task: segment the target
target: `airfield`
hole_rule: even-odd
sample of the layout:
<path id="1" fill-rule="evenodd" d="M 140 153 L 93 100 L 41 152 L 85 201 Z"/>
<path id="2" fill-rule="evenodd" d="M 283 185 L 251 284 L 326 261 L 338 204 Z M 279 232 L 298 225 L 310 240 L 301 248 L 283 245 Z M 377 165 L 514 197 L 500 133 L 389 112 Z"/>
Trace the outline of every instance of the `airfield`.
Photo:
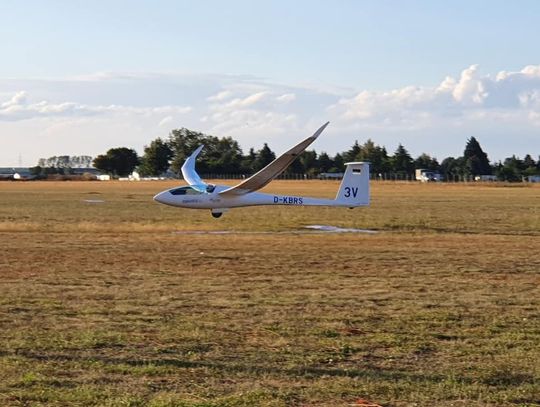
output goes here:
<path id="1" fill-rule="evenodd" d="M 370 403 L 386 406 L 540 406 L 540 184 L 427 184 L 400 182 L 372 182 L 372 200 L 370 208 L 258 207 L 234 209 L 215 220 L 208 211 L 171 208 L 152 202 L 154 193 L 179 184 L 174 182 L 0 182 L 1 283 L 0 288 L 0 406 L 76 405 L 81 406 L 361 406 Z M 273 181 L 263 192 L 334 198 L 339 181 Z M 305 227 L 315 225 L 362 229 L 356 233 L 326 232 Z"/>

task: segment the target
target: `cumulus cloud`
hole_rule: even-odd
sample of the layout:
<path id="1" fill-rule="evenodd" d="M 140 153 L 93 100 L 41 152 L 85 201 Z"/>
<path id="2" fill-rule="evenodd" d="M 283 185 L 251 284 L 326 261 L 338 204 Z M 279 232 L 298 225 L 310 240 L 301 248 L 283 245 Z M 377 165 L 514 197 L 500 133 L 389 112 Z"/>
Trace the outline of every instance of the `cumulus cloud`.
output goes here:
<path id="1" fill-rule="evenodd" d="M 419 83 L 383 91 L 291 86 L 273 83 L 252 77 L 219 75 L 101 74 L 63 80 L 0 80 L 0 138 L 16 134 L 17 143 L 10 139 L 0 153 L 0 159 L 8 166 L 2 154 L 18 157 L 18 152 L 41 148 L 33 153 L 35 157 L 60 154 L 58 149 L 73 140 L 73 145 L 87 145 L 88 153 L 100 152 L 105 145 L 128 144 L 139 149 L 155 136 L 165 136 L 173 126 L 183 126 L 218 136 L 231 136 L 236 138 L 244 149 L 267 142 L 278 152 L 290 147 L 291 139 L 304 137 L 329 119 L 332 124 L 313 148 L 331 153 L 346 149 L 356 140 L 371 138 L 391 150 L 401 141 L 413 154 L 427 151 L 438 155 L 459 154 L 467 137 L 483 134 L 482 145 L 495 157 L 508 153 L 507 140 L 510 135 L 514 141 L 525 140 L 526 153 L 536 154 L 540 149 L 540 65 L 529 65 L 520 70 L 483 74 L 478 65 L 471 65 L 456 75 L 445 76 L 435 87 Z M 37 136 L 51 142 L 39 144 Z"/>
<path id="2" fill-rule="evenodd" d="M 464 105 L 481 105 L 482 103 L 488 95 L 484 86 L 482 78 L 478 74 L 478 65 L 473 65 L 462 71 L 460 79 L 454 86 L 452 90 L 452 95 L 455 101 L 463 104 Z"/>
<path id="3" fill-rule="evenodd" d="M 229 90 L 225 90 L 218 93 L 207 98 L 208 101 L 213 102 L 219 102 L 224 100 L 227 99 L 232 96 L 233 93 Z"/>
<path id="4" fill-rule="evenodd" d="M 287 93 L 276 97 L 276 101 L 283 103 L 288 103 L 293 101 L 296 99 L 296 95 L 293 93 Z"/>
<path id="5" fill-rule="evenodd" d="M 28 97 L 28 92 L 24 91 L 18 91 L 9 100 L 0 104 L 0 120 L 10 121 L 27 120 L 35 118 L 51 117 L 56 116 L 72 117 L 98 115 L 113 114 L 123 115 L 130 114 L 137 115 L 170 114 L 184 114 L 191 111 L 191 107 L 187 106 L 171 106 L 141 107 L 117 105 L 88 105 L 71 102 L 54 103 L 44 100 L 37 102 L 29 102 Z"/>
<path id="6" fill-rule="evenodd" d="M 225 107 L 230 109 L 245 108 L 252 106 L 258 103 L 264 99 L 269 93 L 265 91 L 261 91 L 263 92 L 258 92 L 247 96 L 243 98 L 236 98 L 228 102 Z"/>
<path id="7" fill-rule="evenodd" d="M 84 106 L 66 102 L 54 104 L 45 101 L 41 101 L 37 103 L 27 103 L 27 92 L 22 91 L 16 93 L 11 99 L 1 104 L 0 109 L 0 120 L 25 120 L 40 116 L 66 115 L 73 114 L 84 114 L 85 111 L 89 113 L 88 109 Z"/>
<path id="8" fill-rule="evenodd" d="M 336 96 L 322 93 L 318 90 L 314 90 L 307 88 L 296 88 L 268 83 L 250 81 L 246 83 L 226 84 L 227 90 L 212 95 L 208 100 L 214 102 L 208 105 L 200 120 L 208 133 L 216 135 L 234 137 L 244 146 L 261 145 L 264 140 L 276 146 L 278 150 L 288 146 L 291 134 L 300 133 L 300 137 L 311 130 L 313 126 L 320 126 L 320 120 L 316 118 L 314 125 L 310 116 L 306 117 L 306 112 L 310 111 L 312 106 L 316 106 L 317 111 L 321 112 L 321 106 L 336 100 Z M 296 109 L 292 109 L 287 105 L 296 99 L 298 93 L 308 100 L 305 104 Z M 304 125 L 307 130 L 303 130 Z"/>
<path id="9" fill-rule="evenodd" d="M 492 120 L 506 120 L 521 114 L 523 109 L 528 110 L 526 113 L 536 112 L 540 106 L 539 102 L 540 86 L 540 67 L 529 66 L 518 72 L 501 72 L 494 77 L 480 74 L 477 65 L 472 65 L 462 71 L 459 78 L 447 77 L 436 87 L 409 86 L 385 92 L 375 92 L 363 91 L 351 98 L 343 98 L 337 103 L 329 107 L 328 111 L 347 121 L 361 120 L 371 125 L 384 125 L 412 127 L 430 126 L 442 119 L 459 119 L 488 117 Z"/>
<path id="10" fill-rule="evenodd" d="M 3 111 L 4 110 L 10 108 L 11 106 L 15 106 L 20 105 L 25 103 L 27 98 L 27 92 L 23 91 L 19 91 L 14 94 L 11 98 L 11 99 L 1 104 L 0 105 Z"/>

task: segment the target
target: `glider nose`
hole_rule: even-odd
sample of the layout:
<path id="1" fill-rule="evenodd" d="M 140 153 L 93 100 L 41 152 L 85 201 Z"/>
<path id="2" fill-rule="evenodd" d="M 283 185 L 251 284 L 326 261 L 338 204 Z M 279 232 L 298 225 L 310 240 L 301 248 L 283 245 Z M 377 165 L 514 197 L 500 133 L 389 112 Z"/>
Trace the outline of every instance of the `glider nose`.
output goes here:
<path id="1" fill-rule="evenodd" d="M 167 204 L 166 194 L 168 194 L 168 191 L 164 191 L 157 194 L 153 197 L 153 200 L 159 203 L 166 204 Z"/>

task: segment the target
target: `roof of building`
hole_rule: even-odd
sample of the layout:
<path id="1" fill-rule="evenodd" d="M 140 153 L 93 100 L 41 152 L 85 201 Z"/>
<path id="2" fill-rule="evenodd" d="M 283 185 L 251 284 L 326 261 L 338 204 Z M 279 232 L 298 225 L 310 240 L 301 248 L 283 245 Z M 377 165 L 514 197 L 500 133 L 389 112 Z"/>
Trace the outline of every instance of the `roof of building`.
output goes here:
<path id="1" fill-rule="evenodd" d="M 16 173 L 21 174 L 30 174 L 30 169 L 26 167 L 0 167 L 0 174 L 8 175 L 12 175 Z"/>

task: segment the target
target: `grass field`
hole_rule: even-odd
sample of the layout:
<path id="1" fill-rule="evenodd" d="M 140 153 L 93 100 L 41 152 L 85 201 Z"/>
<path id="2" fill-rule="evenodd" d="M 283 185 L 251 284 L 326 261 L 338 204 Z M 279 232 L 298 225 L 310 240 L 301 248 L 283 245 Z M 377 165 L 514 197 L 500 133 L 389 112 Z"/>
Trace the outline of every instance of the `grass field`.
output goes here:
<path id="1" fill-rule="evenodd" d="M 522 185 L 451 185 L 400 183 L 372 183 L 372 207 L 352 210 L 332 208 L 261 207 L 232 210 L 216 221 L 207 212 L 171 208 L 156 204 L 150 198 L 173 183 L 67 182 L 1 182 L 0 187 L 0 233 L 2 245 L 0 260 L 0 406 L 76 405 L 81 406 L 359 406 L 361 398 L 385 406 L 540 406 L 540 187 Z M 333 197 L 339 183 L 328 181 L 274 181 L 267 191 Z M 302 233 L 302 227 L 314 224 L 375 229 L 377 234 Z M 238 231 L 234 234 L 189 234 L 185 231 Z"/>

